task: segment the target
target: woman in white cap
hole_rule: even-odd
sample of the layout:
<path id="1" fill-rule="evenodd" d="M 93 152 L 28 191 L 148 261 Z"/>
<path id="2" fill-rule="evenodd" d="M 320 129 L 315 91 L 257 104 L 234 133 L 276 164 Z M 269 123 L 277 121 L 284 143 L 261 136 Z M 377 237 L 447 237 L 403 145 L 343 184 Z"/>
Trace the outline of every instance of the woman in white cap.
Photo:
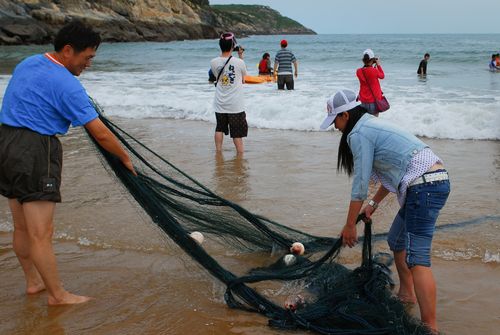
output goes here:
<path id="1" fill-rule="evenodd" d="M 380 111 L 379 111 L 375 102 L 377 100 L 381 100 L 383 95 L 380 84 L 379 79 L 384 79 L 385 75 L 381 66 L 379 59 L 375 57 L 374 52 L 370 49 L 366 49 L 363 53 L 363 57 L 362 59 L 364 66 L 357 69 L 356 74 L 360 83 L 360 88 L 358 98 L 362 105 L 369 113 L 377 116 Z"/>
<path id="2" fill-rule="evenodd" d="M 369 114 L 365 108 L 357 101 L 355 92 L 348 90 L 340 90 L 327 101 L 328 116 L 320 127 L 324 130 L 333 124 L 342 134 L 339 146 L 337 169 L 345 171 L 348 175 L 353 177 L 352 191 L 347 220 L 341 234 L 344 244 L 353 247 L 357 242 L 356 218 L 361 211 L 369 218 L 389 192 L 396 193 L 401 207 L 393 222 L 388 235 L 388 243 L 393 253 L 400 281 L 398 297 L 402 302 L 411 303 L 418 301 L 422 320 L 432 331 L 437 331 L 436 314 L 436 286 L 431 267 L 431 246 L 435 225 L 439 212 L 446 202 L 450 189 L 448 175 L 440 158 L 435 155 L 429 147 L 415 136 Z M 370 179 L 380 183 L 380 187 L 374 196 L 362 210 L 363 203 L 367 198 Z"/>

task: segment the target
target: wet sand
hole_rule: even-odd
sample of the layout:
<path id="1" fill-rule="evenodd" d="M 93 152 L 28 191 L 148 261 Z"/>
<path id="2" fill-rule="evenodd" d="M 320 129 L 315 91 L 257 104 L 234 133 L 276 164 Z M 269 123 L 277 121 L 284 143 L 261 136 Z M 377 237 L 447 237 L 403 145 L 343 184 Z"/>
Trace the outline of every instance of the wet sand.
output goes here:
<path id="1" fill-rule="evenodd" d="M 11 236 L 12 227 L 5 200 L 0 203 L 0 307 L 0 334 L 286 334 L 267 327 L 267 319 L 260 315 L 229 309 L 223 301 L 224 286 L 212 278 L 157 229 L 110 174 L 103 167 L 85 135 L 77 130 L 62 138 L 65 151 L 63 183 L 63 203 L 57 206 L 55 245 L 62 279 L 69 290 L 96 297 L 94 301 L 80 306 L 60 307 L 47 307 L 45 294 L 27 297 L 23 294 L 24 286 L 22 272 L 12 251 Z M 216 156 L 213 147 L 213 125 L 205 122 L 155 119 L 137 120 L 115 119 L 117 123 L 179 167 L 216 192 L 254 212 L 315 235 L 337 236 L 344 222 L 350 191 L 350 182 L 345 175 L 336 173 L 336 158 L 339 133 L 325 133 L 251 129 L 243 159 L 236 157 L 231 141 L 226 139 L 222 156 Z M 433 266 L 438 284 L 438 314 L 440 327 L 445 334 L 496 334 L 500 324 L 500 284 L 500 223 L 499 219 L 500 145 L 499 141 L 464 141 L 424 139 L 444 161 L 452 179 L 452 194 L 440 217 L 439 225 L 477 219 L 478 223 L 436 232 L 433 254 Z M 375 234 L 386 232 L 398 207 L 393 196 L 381 207 L 374 219 Z M 356 263 L 360 249 L 343 251 L 341 259 L 347 263 Z M 385 241 L 375 243 L 376 250 L 387 251 Z"/>

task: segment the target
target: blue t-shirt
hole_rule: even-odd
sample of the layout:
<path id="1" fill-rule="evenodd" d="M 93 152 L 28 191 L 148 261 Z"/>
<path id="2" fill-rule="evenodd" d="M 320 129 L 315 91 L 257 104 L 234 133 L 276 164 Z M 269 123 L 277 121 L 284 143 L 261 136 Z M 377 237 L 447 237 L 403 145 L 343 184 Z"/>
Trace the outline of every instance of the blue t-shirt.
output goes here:
<path id="1" fill-rule="evenodd" d="M 70 126 L 81 126 L 93 120 L 98 116 L 85 90 L 78 79 L 74 76 L 63 66 L 55 63 L 43 55 L 36 55 L 28 58 L 17 65 L 4 95 L 2 107 L 0 114 L 0 123 L 16 127 L 22 127 L 30 129 L 43 135 L 65 134 Z"/>

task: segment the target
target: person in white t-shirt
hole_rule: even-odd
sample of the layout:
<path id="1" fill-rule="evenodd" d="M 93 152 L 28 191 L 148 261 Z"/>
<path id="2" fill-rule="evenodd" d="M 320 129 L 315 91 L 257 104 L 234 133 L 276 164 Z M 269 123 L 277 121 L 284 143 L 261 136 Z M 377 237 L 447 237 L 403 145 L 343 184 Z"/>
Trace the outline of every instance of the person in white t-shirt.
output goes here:
<path id="1" fill-rule="evenodd" d="M 242 154 L 244 150 L 242 138 L 247 136 L 248 128 L 244 109 L 243 88 L 244 78 L 247 73 L 244 61 L 231 55 L 236 45 L 236 40 L 233 33 L 225 33 L 220 36 L 219 43 L 221 50 L 221 55 L 211 60 L 210 65 L 212 71 L 217 79 L 215 82 L 216 89 L 214 101 L 214 108 L 217 122 L 214 139 L 217 153 L 222 150 L 223 136 L 230 134 L 236 148 L 237 153 Z"/>

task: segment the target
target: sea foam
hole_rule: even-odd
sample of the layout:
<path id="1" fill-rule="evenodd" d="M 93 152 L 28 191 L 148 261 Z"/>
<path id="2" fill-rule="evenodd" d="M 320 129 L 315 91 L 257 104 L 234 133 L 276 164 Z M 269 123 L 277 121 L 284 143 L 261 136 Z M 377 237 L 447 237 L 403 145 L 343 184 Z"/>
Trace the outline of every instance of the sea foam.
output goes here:
<path id="1" fill-rule="evenodd" d="M 379 116 L 416 135 L 434 138 L 461 139 L 500 139 L 500 99 L 488 94 L 481 96 L 471 93 L 440 89 L 434 89 L 430 92 L 418 87 L 414 88 L 401 85 L 385 90 L 391 104 L 391 109 Z M 160 83 L 162 77 L 169 77 L 168 73 L 157 73 L 149 76 L 120 74 L 114 73 L 104 81 L 96 78 L 110 75 L 93 73 L 95 81 L 87 77 L 86 87 L 103 106 L 108 114 L 128 118 L 167 118 L 208 121 L 214 123 L 215 118 L 212 106 L 214 94 L 214 87 L 206 82 L 182 82 L 180 78 L 173 78 L 167 82 L 178 81 L 180 85 L 149 85 L 148 81 Z M 319 126 L 326 115 L 326 101 L 331 92 L 347 87 L 356 87 L 354 83 L 345 82 L 338 86 L 328 85 L 320 89 L 313 80 L 309 83 L 306 78 L 297 81 L 298 88 L 294 91 L 277 91 L 275 84 L 245 85 L 244 91 L 247 119 L 250 127 L 307 131 L 319 131 Z"/>
<path id="2" fill-rule="evenodd" d="M 417 135 L 434 138 L 496 140 L 500 139 L 500 74 L 487 71 L 488 58 L 491 53 L 484 51 L 498 47 L 500 35 L 339 35 L 289 36 L 289 45 L 299 61 L 299 72 L 294 91 L 278 91 L 275 84 L 244 85 L 247 119 L 251 127 L 308 131 L 317 131 L 325 115 L 327 98 L 338 90 L 344 88 L 359 91 L 359 83 L 355 73 L 361 65 L 360 54 L 370 46 L 381 60 L 385 75 L 380 85 L 391 106 L 390 110 L 379 116 Z M 92 67 L 79 77 L 88 93 L 102 105 L 108 115 L 129 118 L 154 118 L 200 120 L 215 123 L 212 105 L 215 87 L 207 82 L 210 59 L 218 55 L 220 51 L 216 40 L 201 40 L 164 43 L 102 43 Z M 278 48 L 279 36 L 252 36 L 237 40 L 246 47 L 245 60 L 249 74 L 256 75 L 258 63 L 263 52 L 270 52 L 272 60 Z M 421 45 L 432 50 L 426 79 L 416 76 L 416 68 L 422 56 Z M 0 101 L 9 79 L 10 75 L 0 75 Z M 19 61 L 34 51 L 21 49 L 17 55 Z M 0 57 L 12 58 L 11 49 L 0 50 Z"/>

